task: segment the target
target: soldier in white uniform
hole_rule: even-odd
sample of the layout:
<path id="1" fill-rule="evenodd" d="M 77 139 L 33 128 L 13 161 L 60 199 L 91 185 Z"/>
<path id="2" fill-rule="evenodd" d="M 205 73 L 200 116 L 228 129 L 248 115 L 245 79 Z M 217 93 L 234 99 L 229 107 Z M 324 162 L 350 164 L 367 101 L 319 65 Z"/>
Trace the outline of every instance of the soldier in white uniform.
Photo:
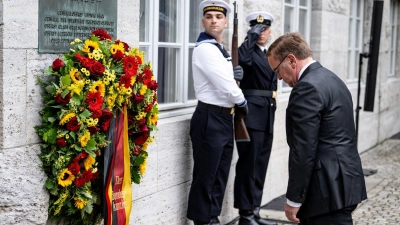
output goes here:
<path id="1" fill-rule="evenodd" d="M 236 118 L 242 118 L 248 114 L 247 102 L 241 90 L 237 85 L 235 79 L 240 80 L 243 76 L 243 69 L 239 66 L 233 68 L 231 59 L 221 43 L 223 31 L 228 23 L 226 16 L 231 10 L 226 2 L 219 0 L 205 0 L 200 3 L 200 9 L 203 13 L 202 23 L 205 31 L 200 34 L 192 57 L 192 63 L 195 91 L 198 104 L 190 122 L 190 136 L 192 141 L 194 166 L 193 171 L 193 179 L 189 195 L 187 217 L 194 221 L 195 225 L 205 224 L 220 225 L 218 218 L 221 212 L 223 199 L 230 168 L 234 144 L 233 135 L 233 112 Z"/>

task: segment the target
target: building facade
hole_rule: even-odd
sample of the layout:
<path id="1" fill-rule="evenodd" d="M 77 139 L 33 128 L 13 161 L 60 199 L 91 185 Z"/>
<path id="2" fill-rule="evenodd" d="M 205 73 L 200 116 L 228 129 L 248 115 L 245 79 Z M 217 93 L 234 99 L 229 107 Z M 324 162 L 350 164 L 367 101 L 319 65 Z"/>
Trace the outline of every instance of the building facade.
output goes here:
<path id="1" fill-rule="evenodd" d="M 160 115 L 156 140 L 148 149 L 147 172 L 140 185 L 133 185 L 133 205 L 130 224 L 192 224 L 186 219 L 187 197 L 191 182 L 192 160 L 191 142 L 188 134 L 191 115 L 197 103 L 194 93 L 191 66 L 191 56 L 198 34 L 202 31 L 201 16 L 198 6 L 201 0 L 118 0 L 118 38 L 145 51 L 147 61 L 151 61 L 159 86 L 158 90 Z M 33 127 L 41 123 L 38 112 L 43 106 L 40 87 L 34 82 L 59 54 L 38 54 L 38 0 L 25 1 L 21 0 L 2 0 L 0 4 L 0 157 L 0 221 L 5 224 L 47 224 L 48 193 L 44 187 L 45 175 L 40 169 L 40 161 L 38 157 L 40 140 Z M 338 75 L 347 85 L 352 94 L 355 110 L 358 100 L 358 75 L 361 68 L 360 104 L 363 108 L 368 59 L 364 58 L 360 68 L 360 54 L 369 50 L 373 6 L 374 0 L 237 0 L 239 24 L 239 45 L 244 38 L 249 28 L 244 19 L 247 14 L 254 11 L 268 11 L 276 17 L 272 27 L 271 42 L 284 33 L 297 31 L 302 33 L 311 46 L 315 59 Z M 360 111 L 359 118 L 358 147 L 360 154 L 400 131 L 400 67 L 398 63 L 400 58 L 400 3 L 396 0 L 384 0 L 383 14 L 376 88 L 373 112 Z M 285 112 L 291 88 L 279 80 L 273 148 L 264 189 L 263 204 L 285 193 L 287 182 L 287 166 L 288 148 L 285 135 Z M 237 210 L 233 208 L 233 182 L 237 157 L 234 153 L 230 175 L 224 201 L 223 212 L 220 218 L 225 223 L 237 216 Z M 229 16 L 229 24 L 222 43 L 230 50 L 233 18 Z M 232 7 L 234 1 L 226 0 Z"/>

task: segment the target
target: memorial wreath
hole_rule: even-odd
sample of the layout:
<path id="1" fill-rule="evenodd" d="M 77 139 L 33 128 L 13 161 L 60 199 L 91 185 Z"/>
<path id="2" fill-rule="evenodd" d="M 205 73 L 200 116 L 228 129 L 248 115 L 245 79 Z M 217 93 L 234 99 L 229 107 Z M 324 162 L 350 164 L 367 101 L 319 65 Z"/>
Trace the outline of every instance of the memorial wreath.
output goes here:
<path id="1" fill-rule="evenodd" d="M 144 63 L 144 53 L 119 40 L 113 40 L 106 31 L 100 29 L 92 32 L 92 36 L 84 41 L 76 39 L 72 42 L 70 51 L 54 61 L 45 72 L 47 76 L 37 80 L 43 88 L 44 107 L 39 113 L 42 119 L 42 123 L 34 128 L 43 141 L 39 156 L 42 162 L 42 168 L 48 177 L 44 184 L 50 194 L 49 205 L 49 220 L 68 224 L 96 224 L 101 220 L 104 213 L 104 206 L 102 201 L 105 185 L 104 149 L 114 141 L 108 135 L 117 116 L 118 112 L 125 112 L 127 123 L 127 141 L 129 148 L 129 160 L 130 178 L 134 183 L 139 183 L 146 169 L 147 147 L 155 140 L 151 133 L 156 130 L 158 117 L 157 92 L 158 85 L 153 75 L 151 63 Z"/>

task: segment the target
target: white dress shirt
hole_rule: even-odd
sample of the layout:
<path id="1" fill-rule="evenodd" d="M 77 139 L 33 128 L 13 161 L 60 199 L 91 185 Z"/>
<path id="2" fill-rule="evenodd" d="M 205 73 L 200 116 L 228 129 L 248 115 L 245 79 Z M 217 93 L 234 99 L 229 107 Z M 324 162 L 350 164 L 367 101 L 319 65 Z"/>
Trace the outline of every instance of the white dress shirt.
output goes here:
<path id="1" fill-rule="evenodd" d="M 232 62 L 227 60 L 216 46 L 210 43 L 203 43 L 194 48 L 192 59 L 192 65 L 194 84 L 195 94 L 197 99 L 205 103 L 226 107 L 232 107 L 236 104 L 242 103 L 245 99 L 243 93 L 234 80 Z"/>

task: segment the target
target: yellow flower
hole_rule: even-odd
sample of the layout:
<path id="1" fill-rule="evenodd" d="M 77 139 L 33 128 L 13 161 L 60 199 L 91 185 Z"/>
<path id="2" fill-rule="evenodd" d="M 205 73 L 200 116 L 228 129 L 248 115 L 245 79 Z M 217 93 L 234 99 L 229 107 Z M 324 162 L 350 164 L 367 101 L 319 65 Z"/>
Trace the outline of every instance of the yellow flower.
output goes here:
<path id="1" fill-rule="evenodd" d="M 59 125 L 63 125 L 67 122 L 76 115 L 73 113 L 69 113 L 67 114 L 60 120 Z"/>
<path id="2" fill-rule="evenodd" d="M 82 147 L 84 147 L 88 144 L 87 143 L 90 139 L 90 132 L 86 131 L 79 139 L 79 141 Z"/>
<path id="3" fill-rule="evenodd" d="M 156 123 L 158 119 L 158 115 L 156 114 L 152 114 L 150 117 L 150 125 L 152 125 L 156 124 Z"/>
<path id="4" fill-rule="evenodd" d="M 104 97 L 105 93 L 105 86 L 101 80 L 96 81 L 92 86 L 91 85 L 90 92 L 95 92 L 99 91 L 101 96 Z"/>
<path id="5" fill-rule="evenodd" d="M 107 102 L 108 108 L 113 108 L 113 107 L 115 103 L 116 96 L 114 95 L 110 95 L 112 96 L 108 96 L 106 100 Z"/>
<path id="6" fill-rule="evenodd" d="M 66 187 L 72 184 L 72 183 L 75 178 L 75 176 L 67 169 L 69 168 L 65 169 L 64 170 L 59 176 L 58 179 L 58 184 L 64 187 Z"/>
<path id="7" fill-rule="evenodd" d="M 78 38 L 77 37 L 74 41 L 77 43 L 79 43 L 83 41 Z"/>
<path id="8" fill-rule="evenodd" d="M 95 157 L 94 159 L 91 155 L 87 155 L 89 156 L 84 160 L 84 164 L 85 170 L 89 170 L 91 167 L 92 169 L 92 167 L 95 162 Z"/>
<path id="9" fill-rule="evenodd" d="M 76 208 L 81 209 L 83 209 L 87 203 L 87 201 L 85 201 L 78 197 L 74 197 L 75 203 L 76 204 L 74 204 Z"/>
<path id="10" fill-rule="evenodd" d="M 77 81 L 77 82 L 73 84 L 69 87 L 68 88 L 71 92 L 73 96 L 73 93 L 75 93 L 79 95 L 80 95 L 85 84 L 86 83 L 82 80 L 81 80 Z"/>
<path id="11" fill-rule="evenodd" d="M 139 171 L 141 175 L 144 175 L 146 171 L 147 161 L 144 161 L 139 167 Z"/>
<path id="12" fill-rule="evenodd" d="M 78 70 L 79 69 L 73 68 L 71 68 L 69 72 L 71 79 L 74 83 L 75 83 L 82 79 L 81 74 Z"/>
<path id="13" fill-rule="evenodd" d="M 140 90 L 141 91 L 139 91 L 141 95 L 144 95 L 145 94 L 147 90 L 147 86 L 145 85 L 143 85 Z"/>
<path id="14" fill-rule="evenodd" d="M 97 50 L 99 47 L 99 43 L 88 39 L 85 41 L 85 45 L 83 49 L 82 50 L 83 52 L 90 53 L 94 51 L 92 50 Z"/>
<path id="15" fill-rule="evenodd" d="M 132 87 L 135 83 L 136 81 L 136 76 L 131 78 L 131 83 L 130 83 Z"/>
<path id="16" fill-rule="evenodd" d="M 110 49 L 111 54 L 116 54 L 116 53 L 119 49 L 123 54 L 124 52 L 124 46 L 122 42 L 119 42 L 118 46 L 117 44 L 113 44 Z"/>

